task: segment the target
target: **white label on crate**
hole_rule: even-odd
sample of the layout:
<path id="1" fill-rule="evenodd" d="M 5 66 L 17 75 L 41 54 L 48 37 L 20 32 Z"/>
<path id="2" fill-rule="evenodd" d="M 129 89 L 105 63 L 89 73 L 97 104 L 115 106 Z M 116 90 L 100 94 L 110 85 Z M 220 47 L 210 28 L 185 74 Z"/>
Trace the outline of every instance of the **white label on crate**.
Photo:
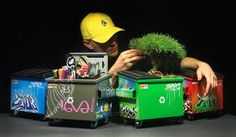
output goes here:
<path id="1" fill-rule="evenodd" d="M 49 88 L 57 88 L 57 84 L 50 84 L 49 82 L 48 87 Z"/>
<path id="2" fill-rule="evenodd" d="M 139 88 L 142 89 L 148 89 L 148 84 L 139 84 Z"/>

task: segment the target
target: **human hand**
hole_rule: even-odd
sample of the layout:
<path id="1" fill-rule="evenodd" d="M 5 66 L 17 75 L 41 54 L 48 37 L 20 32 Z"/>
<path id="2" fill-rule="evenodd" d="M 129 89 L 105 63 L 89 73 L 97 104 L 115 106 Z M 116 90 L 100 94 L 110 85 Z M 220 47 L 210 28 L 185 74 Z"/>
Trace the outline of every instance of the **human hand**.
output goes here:
<path id="1" fill-rule="evenodd" d="M 141 51 L 135 49 L 131 49 L 129 50 L 123 51 L 119 56 L 118 58 L 112 67 L 110 68 L 109 73 L 112 74 L 112 79 L 115 80 L 113 79 L 117 76 L 117 72 L 120 71 L 124 71 L 130 69 L 135 63 L 144 58 L 144 56 L 143 56 Z"/>
<path id="2" fill-rule="evenodd" d="M 217 87 L 217 78 L 214 72 L 210 66 L 208 66 L 210 65 L 204 62 L 200 62 L 198 65 L 198 68 L 196 72 L 197 74 L 198 81 L 203 80 L 203 76 L 205 78 L 206 82 L 206 88 L 205 93 L 203 93 L 204 96 L 208 94 L 210 90 Z"/>

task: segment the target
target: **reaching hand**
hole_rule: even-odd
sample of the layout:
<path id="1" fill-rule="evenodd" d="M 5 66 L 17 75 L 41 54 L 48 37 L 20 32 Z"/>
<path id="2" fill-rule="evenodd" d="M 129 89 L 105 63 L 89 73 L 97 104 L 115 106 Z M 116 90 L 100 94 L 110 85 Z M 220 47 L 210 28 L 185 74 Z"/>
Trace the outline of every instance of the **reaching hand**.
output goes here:
<path id="1" fill-rule="evenodd" d="M 109 73 L 112 74 L 112 80 L 115 80 L 118 71 L 122 71 L 130 69 L 136 62 L 144 58 L 142 55 L 141 51 L 134 49 L 129 49 L 131 50 L 127 50 L 121 53 L 113 66 L 110 68 Z"/>
<path id="2" fill-rule="evenodd" d="M 208 64 L 204 62 L 200 62 L 202 63 L 199 63 L 197 71 L 196 70 L 198 81 L 202 80 L 203 78 L 204 77 L 206 81 L 206 90 L 204 94 L 204 96 L 207 95 L 211 88 L 212 89 L 217 87 L 217 78 L 214 72 Z"/>

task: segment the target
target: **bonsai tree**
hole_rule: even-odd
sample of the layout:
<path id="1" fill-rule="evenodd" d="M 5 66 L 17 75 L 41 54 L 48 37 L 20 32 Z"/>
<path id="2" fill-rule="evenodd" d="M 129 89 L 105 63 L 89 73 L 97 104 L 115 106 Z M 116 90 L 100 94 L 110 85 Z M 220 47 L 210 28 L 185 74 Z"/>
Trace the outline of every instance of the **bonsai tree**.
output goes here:
<path id="1" fill-rule="evenodd" d="M 182 58 L 186 57 L 186 52 L 184 48 L 184 46 L 171 36 L 158 33 L 149 33 L 139 38 L 135 38 L 131 39 L 129 43 L 129 47 L 132 49 L 137 49 L 143 52 L 144 55 L 151 59 L 151 61 L 153 68 L 148 72 L 155 73 L 153 72 L 158 72 L 161 70 L 159 70 L 161 66 L 164 62 L 179 60 L 184 59 Z M 157 74 L 159 75 L 163 74 L 161 73 Z"/>

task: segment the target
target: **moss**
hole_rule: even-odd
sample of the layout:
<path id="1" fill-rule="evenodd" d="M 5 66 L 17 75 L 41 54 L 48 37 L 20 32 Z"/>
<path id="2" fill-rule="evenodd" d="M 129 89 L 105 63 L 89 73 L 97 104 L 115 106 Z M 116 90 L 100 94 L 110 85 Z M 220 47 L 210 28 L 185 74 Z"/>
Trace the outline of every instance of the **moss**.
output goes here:
<path id="1" fill-rule="evenodd" d="M 129 47 L 133 49 L 138 49 L 142 51 L 143 51 L 144 54 L 148 56 L 155 56 L 160 55 L 165 57 L 169 56 L 176 57 L 181 59 L 185 57 L 186 57 L 186 52 L 184 48 L 184 46 L 171 36 L 158 33 L 148 33 L 148 34 L 143 36 L 143 37 L 131 39 L 129 43 Z"/>

